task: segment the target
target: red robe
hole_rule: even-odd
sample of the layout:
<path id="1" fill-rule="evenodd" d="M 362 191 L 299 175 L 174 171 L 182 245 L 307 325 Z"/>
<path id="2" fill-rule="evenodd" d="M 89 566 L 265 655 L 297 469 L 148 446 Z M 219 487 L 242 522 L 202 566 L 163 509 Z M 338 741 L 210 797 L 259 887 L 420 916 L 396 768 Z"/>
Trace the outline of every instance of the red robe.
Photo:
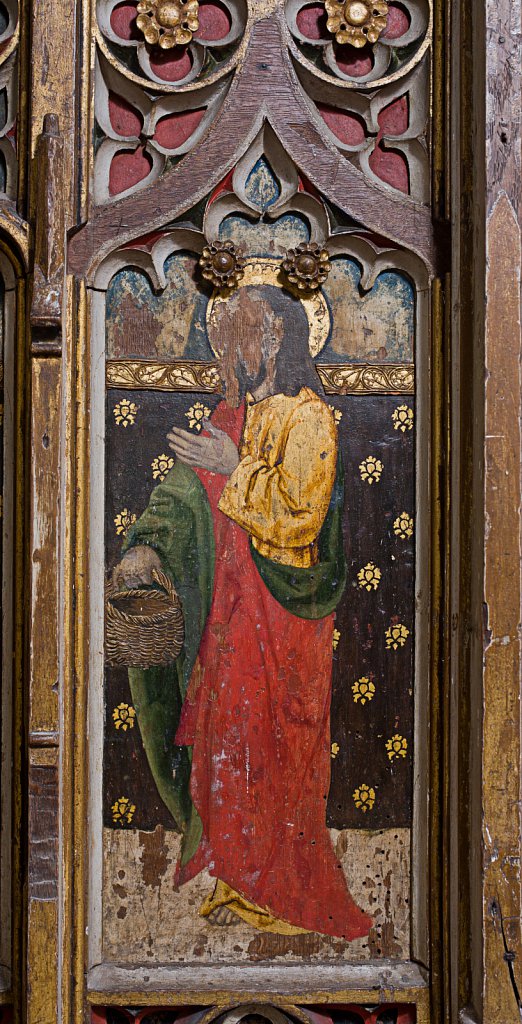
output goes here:
<path id="1" fill-rule="evenodd" d="M 307 620 L 291 615 L 273 598 L 256 569 L 250 551 L 248 534 L 216 507 L 226 481 L 223 475 L 197 470 L 210 502 L 214 525 L 216 562 L 213 599 L 176 737 L 176 744 L 193 746 L 191 794 L 203 824 L 203 836 L 195 855 L 180 872 L 179 882 L 184 883 L 204 869 L 277 918 L 304 929 L 351 940 L 368 934 L 373 921 L 356 906 L 348 891 L 342 867 L 335 856 L 326 823 L 326 808 L 330 779 L 330 721 L 333 615 L 320 620 Z M 235 411 L 222 402 L 211 419 L 214 425 L 227 432 L 239 447 L 244 420 L 244 405 Z"/>

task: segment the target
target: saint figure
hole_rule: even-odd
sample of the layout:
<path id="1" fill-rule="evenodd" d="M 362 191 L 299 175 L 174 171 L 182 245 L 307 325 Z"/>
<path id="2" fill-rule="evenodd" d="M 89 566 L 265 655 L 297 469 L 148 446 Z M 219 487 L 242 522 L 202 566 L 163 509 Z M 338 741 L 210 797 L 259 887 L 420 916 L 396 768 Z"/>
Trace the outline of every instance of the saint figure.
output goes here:
<path id="1" fill-rule="evenodd" d="M 334 610 L 342 594 L 346 575 L 342 536 L 343 480 L 334 415 L 319 393 L 319 383 L 308 348 L 308 328 L 301 304 L 274 286 L 242 288 L 220 305 L 219 330 L 220 368 L 225 394 L 199 436 L 175 427 L 166 435 L 177 462 L 165 480 L 153 491 L 148 508 L 127 535 L 124 557 L 115 571 L 115 581 L 128 587 L 152 583 L 152 570 L 159 567 L 171 577 L 182 601 L 186 632 L 185 648 L 175 666 L 128 671 L 143 741 L 158 788 L 182 835 L 182 852 L 176 875 L 180 886 L 204 869 L 217 880 L 199 912 L 217 924 L 230 924 L 241 918 L 259 929 L 284 934 L 312 931 L 351 940 L 367 934 L 372 922 L 351 897 L 325 822 L 330 776 L 330 715 Z"/>

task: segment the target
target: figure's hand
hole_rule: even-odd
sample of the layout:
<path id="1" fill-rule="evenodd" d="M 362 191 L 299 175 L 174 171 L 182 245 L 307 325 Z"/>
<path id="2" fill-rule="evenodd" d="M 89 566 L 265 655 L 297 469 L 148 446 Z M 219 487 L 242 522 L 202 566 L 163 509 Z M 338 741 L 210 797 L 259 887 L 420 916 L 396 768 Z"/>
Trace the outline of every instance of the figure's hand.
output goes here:
<path id="1" fill-rule="evenodd" d="M 181 461 L 191 466 L 230 476 L 240 461 L 237 447 L 227 434 L 215 427 L 207 420 L 203 420 L 203 425 L 211 436 L 207 437 L 197 436 L 174 426 L 167 437 L 170 447 Z"/>
<path id="2" fill-rule="evenodd" d="M 120 563 L 116 565 L 112 573 L 112 582 L 115 589 L 128 589 L 139 588 L 144 585 L 152 585 L 154 581 L 152 573 L 154 569 L 161 571 L 162 569 L 160 558 L 153 548 L 142 545 L 130 549 L 123 557 Z"/>

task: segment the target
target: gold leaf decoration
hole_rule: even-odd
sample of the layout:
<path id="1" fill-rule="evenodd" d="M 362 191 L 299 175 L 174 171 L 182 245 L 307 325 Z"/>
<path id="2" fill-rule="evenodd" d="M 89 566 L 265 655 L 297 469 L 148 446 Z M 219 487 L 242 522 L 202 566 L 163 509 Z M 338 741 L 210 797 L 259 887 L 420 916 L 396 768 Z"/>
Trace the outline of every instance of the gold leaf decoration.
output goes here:
<path id="1" fill-rule="evenodd" d="M 399 647 L 403 647 L 406 642 L 410 632 L 407 627 L 400 623 L 390 625 L 385 633 L 387 649 L 391 649 L 395 650 Z"/>
<path id="2" fill-rule="evenodd" d="M 329 407 L 333 414 L 334 418 L 336 424 L 339 425 L 342 419 L 343 414 L 341 410 L 336 409 L 333 405 L 329 405 Z"/>
<path id="3" fill-rule="evenodd" d="M 413 519 L 407 512 L 403 512 L 394 520 L 393 526 L 394 534 L 402 539 L 405 539 L 412 536 L 414 526 Z"/>
<path id="4" fill-rule="evenodd" d="M 174 460 L 172 457 L 162 454 L 154 459 L 151 464 L 154 479 L 164 480 L 167 474 L 174 466 Z"/>
<path id="5" fill-rule="evenodd" d="M 168 363 L 137 361 L 106 361 L 106 383 L 108 388 L 148 389 L 166 391 L 193 391 L 214 392 L 219 391 L 221 384 L 218 369 L 213 363 L 193 361 L 179 361 Z"/>
<path id="6" fill-rule="evenodd" d="M 369 485 L 379 481 L 384 467 L 381 461 L 372 456 L 368 456 L 359 466 L 362 479 L 368 482 Z"/>
<path id="7" fill-rule="evenodd" d="M 347 363 L 345 364 L 316 364 L 316 369 L 326 394 L 390 394 L 413 393 L 415 380 L 414 364 L 377 364 Z"/>
<path id="8" fill-rule="evenodd" d="M 201 432 L 203 419 L 207 418 L 211 415 L 211 410 L 200 402 L 195 402 L 184 415 L 189 421 L 189 427 Z"/>
<path id="9" fill-rule="evenodd" d="M 404 404 L 397 407 L 392 414 L 392 418 L 395 430 L 399 430 L 403 433 L 413 428 L 414 414 L 412 409 L 405 404 Z"/>
<path id="10" fill-rule="evenodd" d="M 338 646 L 339 641 L 341 637 L 341 633 L 338 629 L 334 628 L 333 633 L 332 642 L 332 646 L 334 650 L 336 650 Z"/>
<path id="11" fill-rule="evenodd" d="M 339 744 L 337 742 L 333 742 L 331 745 L 331 758 L 334 759 L 336 758 L 340 750 Z"/>
<path id="12" fill-rule="evenodd" d="M 120 796 L 111 807 L 113 822 L 122 826 L 131 823 L 136 810 L 136 806 L 130 802 L 129 798 L 125 796 Z"/>
<path id="13" fill-rule="evenodd" d="M 134 424 L 138 409 L 136 404 L 127 399 L 122 399 L 114 408 L 113 410 L 115 418 L 117 424 L 125 428 L 130 425 Z"/>
<path id="14" fill-rule="evenodd" d="M 392 761 L 401 757 L 405 759 L 408 746 L 407 741 L 404 737 L 396 733 L 391 739 L 387 740 L 385 745 L 387 750 L 388 758 Z"/>
<path id="15" fill-rule="evenodd" d="M 125 507 L 122 511 L 115 516 L 114 521 L 117 535 L 126 535 L 128 530 L 136 521 L 136 514 L 132 513 Z"/>
<path id="16" fill-rule="evenodd" d="M 136 25 L 143 34 L 147 43 L 151 45 L 158 45 L 163 49 L 170 49 L 176 46 L 186 45 L 191 42 L 194 33 L 198 31 L 199 25 L 199 5 L 198 0 L 140 0 L 137 6 L 138 16 L 136 20 Z"/>
<path id="17" fill-rule="evenodd" d="M 352 684 L 353 699 L 355 703 L 359 703 L 362 705 L 372 700 L 376 692 L 376 688 L 373 682 L 369 677 L 364 676 Z"/>
<path id="18" fill-rule="evenodd" d="M 382 576 L 381 570 L 375 566 L 373 562 L 369 562 L 357 573 L 357 577 L 360 588 L 368 591 L 377 590 Z"/>
<path id="19" fill-rule="evenodd" d="M 382 0 L 348 0 L 344 3 L 337 0 L 326 0 L 325 6 L 328 17 L 327 22 L 327 30 L 335 35 L 336 40 L 340 45 L 347 44 L 360 49 L 368 43 L 375 44 L 387 26 L 388 4 Z"/>
<path id="20" fill-rule="evenodd" d="M 112 711 L 112 716 L 115 728 L 118 730 L 120 729 L 124 732 L 133 728 L 136 716 L 136 712 L 133 706 L 126 703 L 121 703 Z"/>
<path id="21" fill-rule="evenodd" d="M 366 784 L 362 784 L 357 787 L 353 794 L 353 797 L 356 807 L 365 813 L 373 808 L 376 798 L 375 789 Z"/>

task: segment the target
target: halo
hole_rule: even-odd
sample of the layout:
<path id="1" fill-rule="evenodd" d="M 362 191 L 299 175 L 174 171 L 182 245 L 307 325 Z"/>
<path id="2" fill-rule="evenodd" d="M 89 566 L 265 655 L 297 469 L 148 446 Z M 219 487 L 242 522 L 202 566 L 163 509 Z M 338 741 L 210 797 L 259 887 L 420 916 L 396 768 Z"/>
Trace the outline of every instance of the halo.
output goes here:
<path id="1" fill-rule="evenodd" d="M 309 329 L 309 347 L 311 356 L 315 358 L 324 348 L 330 333 L 330 314 L 325 297 L 319 289 L 310 294 L 303 294 L 297 287 L 285 281 L 284 288 L 301 301 L 307 317 Z M 283 283 L 280 277 L 281 265 L 280 258 L 265 258 L 247 261 L 244 268 L 244 274 L 237 287 L 261 285 L 272 285 L 282 289 Z M 232 292 L 224 294 L 215 290 L 208 303 L 206 313 L 207 336 L 212 350 L 217 357 L 221 354 L 212 341 L 212 335 L 216 336 L 218 325 L 217 313 L 221 304 L 225 302 Z"/>

